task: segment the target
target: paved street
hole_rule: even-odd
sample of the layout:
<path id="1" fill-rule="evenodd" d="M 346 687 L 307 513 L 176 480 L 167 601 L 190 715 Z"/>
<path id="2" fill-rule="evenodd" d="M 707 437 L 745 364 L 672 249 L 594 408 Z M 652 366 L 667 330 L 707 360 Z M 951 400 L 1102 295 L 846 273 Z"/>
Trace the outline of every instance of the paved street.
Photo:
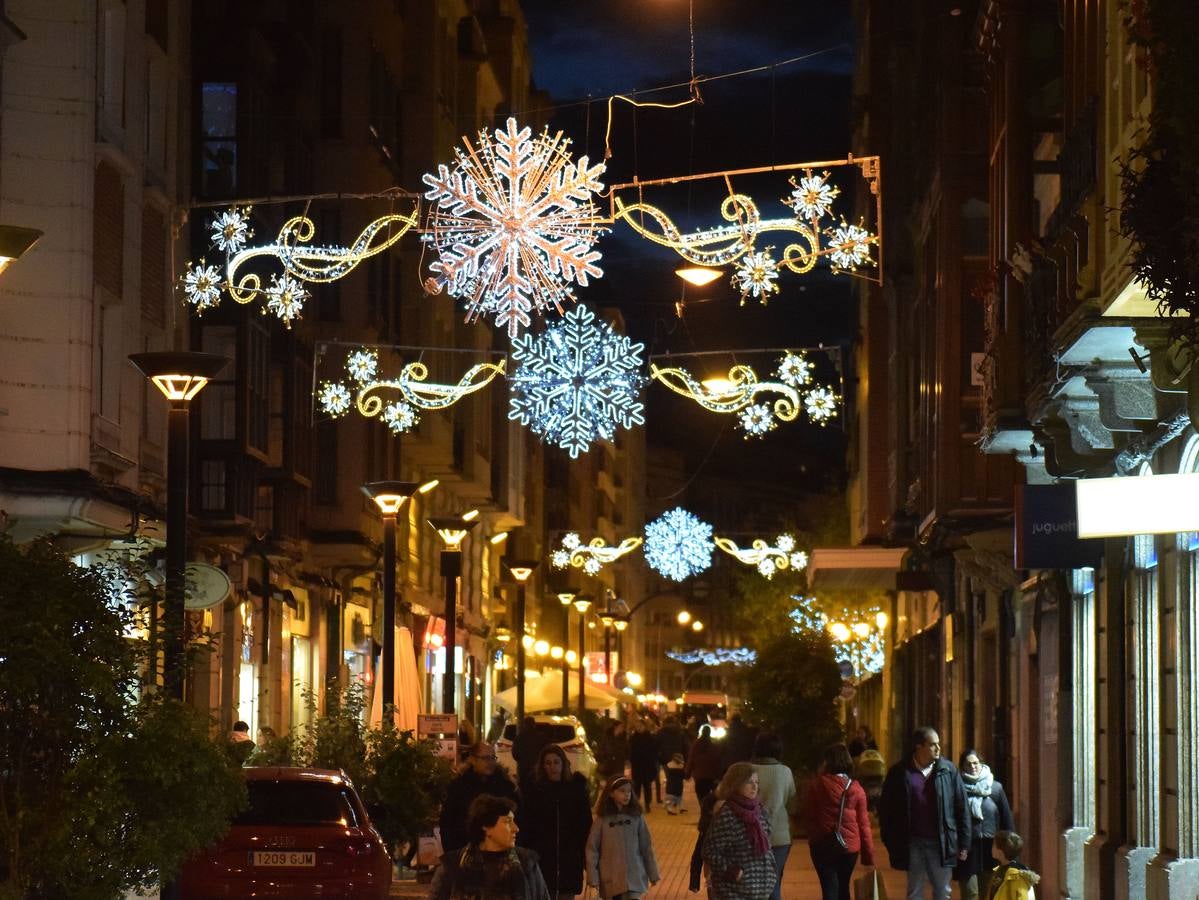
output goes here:
<path id="1" fill-rule="evenodd" d="M 655 807 L 648 817 L 663 880 L 647 895 L 656 900 L 680 900 L 697 896 L 688 893 L 689 863 L 696 835 L 697 815 L 693 799 L 691 811 L 681 816 L 669 816 L 659 807 Z M 806 841 L 796 841 L 784 875 L 783 897 L 787 900 L 809 900 L 820 896 L 818 882 L 810 861 Z M 879 870 L 885 879 L 889 900 L 902 900 L 904 893 L 904 878 L 902 873 L 894 872 L 884 865 Z M 426 896 L 428 886 L 407 882 L 393 886 L 392 896 L 417 897 Z"/>

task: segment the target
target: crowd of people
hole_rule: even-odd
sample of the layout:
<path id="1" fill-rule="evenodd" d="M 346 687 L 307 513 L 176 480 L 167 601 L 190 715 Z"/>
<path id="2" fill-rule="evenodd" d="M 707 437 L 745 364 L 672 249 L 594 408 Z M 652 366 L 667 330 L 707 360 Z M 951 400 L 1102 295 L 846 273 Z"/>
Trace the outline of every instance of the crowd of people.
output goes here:
<path id="1" fill-rule="evenodd" d="M 879 755 L 868 730 L 824 750 L 822 766 L 800 797 L 779 736 L 766 730 L 755 735 L 735 715 L 723 740 L 715 741 L 706 722 L 692 733 L 671 716 L 660 724 L 635 720 L 630 736 L 624 722 L 614 721 L 596 743 L 598 792 L 570 766 L 568 755 L 556 743 L 536 743 L 531 727 L 515 741 L 516 778 L 499 767 L 494 746 L 486 741 L 474 744 L 448 791 L 439 822 L 443 854 L 430 895 L 441 900 L 482 897 L 567 900 L 587 891 L 605 900 L 638 900 L 662 878 L 646 817 L 656 802 L 671 816 L 684 812 L 683 786 L 691 779 L 699 811 L 698 833 L 691 862 L 689 889 L 698 893 L 705 882 L 709 900 L 777 900 L 792 844 L 791 818 L 800 813 L 806 823 L 810 857 L 824 900 L 848 900 L 857 864 L 872 868 L 876 858 L 871 813 L 876 797 L 880 836 L 893 868 L 907 872 L 909 900 L 922 897 L 928 884 L 935 900 L 948 900 L 955 879 L 965 900 L 1030 900 L 1036 879 L 1018 860 L 1022 842 L 1015 832 L 1006 793 L 974 749 L 961 754 L 961 770 L 942 758 L 939 737 L 931 727 L 916 730 L 907 756 L 877 777 Z"/>

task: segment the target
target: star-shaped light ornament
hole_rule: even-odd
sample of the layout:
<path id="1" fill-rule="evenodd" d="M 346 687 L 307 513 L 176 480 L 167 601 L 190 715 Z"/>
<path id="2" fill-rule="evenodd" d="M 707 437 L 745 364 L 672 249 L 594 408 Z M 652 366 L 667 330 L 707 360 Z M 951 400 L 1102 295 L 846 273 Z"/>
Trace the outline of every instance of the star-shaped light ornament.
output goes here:
<path id="1" fill-rule="evenodd" d="M 783 383 L 796 387 L 800 387 L 810 383 L 812 375 L 812 364 L 802 355 L 787 351 L 781 359 L 777 371 L 779 378 Z"/>
<path id="2" fill-rule="evenodd" d="M 778 292 L 778 265 L 770 254 L 771 247 L 767 247 L 764 251 L 748 253 L 739 261 L 732 280 L 733 285 L 741 291 L 741 306 L 745 303 L 747 298 L 752 296 L 765 305 L 770 295 Z"/>
<path id="3" fill-rule="evenodd" d="M 806 174 L 798 179 L 791 178 L 790 183 L 794 189 L 787 203 L 792 207 L 797 216 L 812 220 L 817 220 L 829 214 L 834 200 L 840 195 L 840 189 L 827 183 L 831 172 L 826 171 L 819 175 L 813 174 L 811 170 L 806 170 Z"/>
<path id="4" fill-rule="evenodd" d="M 250 208 L 239 209 L 235 207 L 222 212 L 214 218 L 210 224 L 210 236 L 213 243 L 217 248 L 230 255 L 239 252 L 253 235 L 249 222 Z"/>
<path id="5" fill-rule="evenodd" d="M 770 408 L 767 404 L 753 404 L 744 409 L 740 414 L 740 425 L 747 436 L 758 437 L 765 435 L 777 426 L 777 421 Z"/>
<path id="6" fill-rule="evenodd" d="M 384 408 L 381 418 L 391 431 L 398 434 L 411 430 L 419 421 L 419 416 L 415 408 L 403 401 L 388 403 Z"/>
<path id="7" fill-rule="evenodd" d="M 805 408 L 810 419 L 820 425 L 826 425 L 837 413 L 838 397 L 826 388 L 818 387 L 808 392 L 804 397 Z"/>
<path id="8" fill-rule="evenodd" d="M 273 313 L 290 329 L 292 321 L 301 315 L 303 306 L 309 295 L 300 282 L 285 273 L 281 276 L 272 274 L 271 282 L 265 293 L 267 300 L 266 310 Z"/>
<path id="9" fill-rule="evenodd" d="M 826 229 L 830 249 L 829 258 L 835 270 L 855 270 L 860 266 L 865 264 L 874 265 L 870 252 L 871 245 L 877 242 L 877 238 L 858 225 L 849 224 L 843 220 L 839 226 Z"/>
<path id="10" fill-rule="evenodd" d="M 221 275 L 216 267 L 207 264 L 205 259 L 201 259 L 199 264 L 190 266 L 184 277 L 184 292 L 187 302 L 194 307 L 198 314 L 219 304 L 221 291 Z"/>
<path id="11" fill-rule="evenodd" d="M 348 412 L 352 404 L 352 397 L 348 389 L 340 383 L 324 382 L 318 394 L 318 401 L 323 411 L 334 419 L 340 417 Z"/>
<path id="12" fill-rule="evenodd" d="M 375 379 L 378 373 L 378 353 L 372 350 L 361 350 L 351 353 L 347 359 L 346 368 L 351 379 L 360 384 L 365 384 Z"/>
<path id="13" fill-rule="evenodd" d="M 476 145 L 456 149 L 456 162 L 423 177 L 431 207 L 427 240 L 439 257 L 429 267 L 435 274 L 433 286 L 465 301 L 468 322 L 486 314 L 514 340 L 531 322 L 531 312 L 544 313 L 552 308 L 560 314 L 575 299 L 571 283 L 586 287 L 590 279 L 603 276 L 594 242 L 607 230 L 592 196 L 604 188 L 600 180 L 605 164 L 591 165 L 586 155 L 572 162 L 567 138 L 545 132 L 535 138 L 510 117 L 502 129 L 480 131 Z"/>

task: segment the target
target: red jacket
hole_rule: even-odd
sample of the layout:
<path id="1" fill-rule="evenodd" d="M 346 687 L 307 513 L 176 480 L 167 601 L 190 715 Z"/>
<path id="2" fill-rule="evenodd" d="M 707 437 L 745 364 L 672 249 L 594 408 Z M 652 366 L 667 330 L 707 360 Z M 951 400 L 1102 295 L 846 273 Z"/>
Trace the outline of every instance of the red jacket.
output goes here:
<path id="1" fill-rule="evenodd" d="M 808 794 L 806 809 L 809 826 L 809 841 L 814 843 L 830 835 L 836 827 L 842 794 L 845 789 L 845 779 L 843 775 L 823 774 L 812 781 Z M 849 853 L 860 852 L 863 865 L 874 866 L 874 846 L 865 793 L 858 781 L 853 781 L 850 785 L 841 824 L 841 833 Z"/>

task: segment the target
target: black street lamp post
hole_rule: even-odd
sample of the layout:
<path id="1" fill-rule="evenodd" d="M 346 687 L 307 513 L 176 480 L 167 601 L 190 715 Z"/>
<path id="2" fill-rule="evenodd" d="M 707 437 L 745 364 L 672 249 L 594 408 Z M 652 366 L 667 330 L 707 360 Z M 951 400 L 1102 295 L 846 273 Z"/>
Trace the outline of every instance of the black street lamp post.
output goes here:
<path id="1" fill-rule="evenodd" d="M 579 615 L 578 678 L 578 714 L 581 722 L 585 708 L 585 649 L 586 627 L 586 614 L 591 605 L 591 599 L 580 595 L 575 598 L 573 604 Z"/>
<path id="2" fill-rule="evenodd" d="M 569 649 L 569 622 L 571 605 L 576 596 L 576 592 L 572 590 L 567 590 L 557 594 L 563 609 L 564 624 L 563 629 L 562 682 L 562 702 L 561 706 L 563 715 L 569 714 L 569 663 L 567 658 Z"/>
<path id="3" fill-rule="evenodd" d="M 462 556 L 461 545 L 470 530 L 478 523 L 474 520 L 465 520 L 460 517 L 432 517 L 426 521 L 437 532 L 444 544 L 440 559 L 440 573 L 445 581 L 445 670 L 443 676 L 443 713 L 456 713 L 457 644 L 456 628 L 458 579 L 462 569 Z"/>
<path id="4" fill-rule="evenodd" d="M 524 640 L 526 632 L 525 616 L 526 612 L 526 583 L 539 563 L 535 560 L 514 560 L 506 563 L 506 567 L 517 583 L 517 598 L 515 616 L 517 627 L 516 661 L 517 669 L 516 677 L 517 697 L 516 720 L 518 731 L 523 725 L 525 710 L 525 651 Z"/>
<path id="5" fill-rule="evenodd" d="M 189 421 L 189 403 L 209 381 L 225 367 L 228 358 L 219 355 L 186 351 L 162 351 L 133 354 L 128 358 L 142 374 L 153 382 L 170 402 L 168 421 L 166 572 L 165 600 L 163 621 L 164 685 L 168 693 L 180 700 L 184 695 L 186 651 L 185 573 L 187 552 Z"/>
<path id="6" fill-rule="evenodd" d="M 383 699 L 380 707 L 385 716 L 387 706 L 395 704 L 395 618 L 396 521 L 399 510 L 418 488 L 416 482 L 388 481 L 378 481 L 362 485 L 362 492 L 375 502 L 383 518 L 383 591 L 382 678 L 379 686 Z"/>

